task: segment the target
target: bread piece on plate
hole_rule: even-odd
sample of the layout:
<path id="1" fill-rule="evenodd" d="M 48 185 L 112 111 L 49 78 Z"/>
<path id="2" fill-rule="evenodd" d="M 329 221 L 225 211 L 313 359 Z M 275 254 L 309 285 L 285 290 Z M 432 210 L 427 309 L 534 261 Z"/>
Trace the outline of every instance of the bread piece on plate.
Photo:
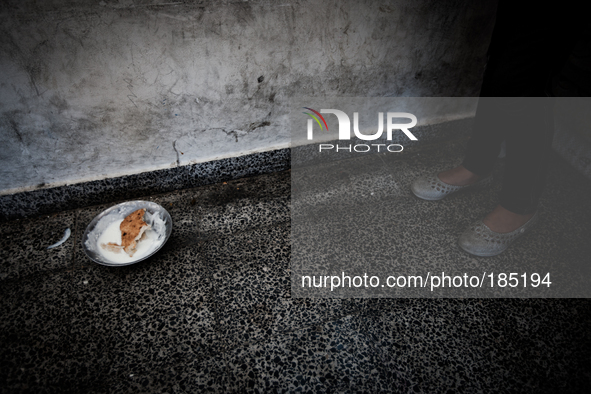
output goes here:
<path id="1" fill-rule="evenodd" d="M 120 229 L 122 234 L 122 246 L 125 252 L 131 256 L 135 253 L 137 243 L 141 238 L 144 232 L 151 228 L 143 219 L 145 213 L 145 209 L 140 209 L 127 216 L 120 225 Z"/>
<path id="2" fill-rule="evenodd" d="M 104 249 L 117 253 L 124 250 L 131 258 L 136 251 L 137 243 L 141 238 L 145 231 L 151 228 L 143 219 L 145 213 L 145 209 L 139 209 L 127 216 L 120 224 L 121 237 L 122 241 L 120 245 L 111 242 L 107 244 L 102 245 Z"/>

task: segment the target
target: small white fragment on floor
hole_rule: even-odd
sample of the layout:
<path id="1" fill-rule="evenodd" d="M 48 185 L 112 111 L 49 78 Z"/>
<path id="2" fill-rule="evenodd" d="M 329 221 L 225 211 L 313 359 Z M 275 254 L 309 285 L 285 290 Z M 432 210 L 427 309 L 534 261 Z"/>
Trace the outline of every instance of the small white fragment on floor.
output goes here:
<path id="1" fill-rule="evenodd" d="M 88 283 L 88 280 L 84 280 L 83 283 L 85 285 L 89 284 Z"/>
<path id="2" fill-rule="evenodd" d="M 56 243 L 47 247 L 47 249 L 51 249 L 61 245 L 62 244 L 68 240 L 71 234 L 71 232 L 70 228 L 67 228 L 64 233 L 64 236 Z"/>

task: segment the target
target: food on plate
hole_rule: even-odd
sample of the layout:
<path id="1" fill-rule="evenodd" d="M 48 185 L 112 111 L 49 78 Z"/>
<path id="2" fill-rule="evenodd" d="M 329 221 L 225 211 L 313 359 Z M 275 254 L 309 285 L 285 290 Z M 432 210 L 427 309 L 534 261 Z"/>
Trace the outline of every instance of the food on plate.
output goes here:
<path id="1" fill-rule="evenodd" d="M 152 228 L 143 220 L 146 209 L 140 209 L 135 211 L 123 219 L 120 225 L 121 237 L 121 245 L 111 242 L 106 244 L 102 243 L 101 247 L 106 250 L 117 253 L 118 253 L 123 249 L 131 258 L 137 249 L 137 244 L 142 238 L 146 230 Z"/>

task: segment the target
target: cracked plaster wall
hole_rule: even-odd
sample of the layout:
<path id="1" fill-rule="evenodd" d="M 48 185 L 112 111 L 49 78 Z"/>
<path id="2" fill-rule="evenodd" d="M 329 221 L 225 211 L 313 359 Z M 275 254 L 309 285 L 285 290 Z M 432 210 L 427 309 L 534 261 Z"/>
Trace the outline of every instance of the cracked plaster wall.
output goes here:
<path id="1" fill-rule="evenodd" d="M 287 118 L 291 96 L 477 96 L 494 19 L 495 3 L 487 0 L 351 0 L 265 1 L 81 0 L 7 0 L 0 7 L 0 195 L 15 192 L 122 175 L 287 147 L 290 139 Z"/>

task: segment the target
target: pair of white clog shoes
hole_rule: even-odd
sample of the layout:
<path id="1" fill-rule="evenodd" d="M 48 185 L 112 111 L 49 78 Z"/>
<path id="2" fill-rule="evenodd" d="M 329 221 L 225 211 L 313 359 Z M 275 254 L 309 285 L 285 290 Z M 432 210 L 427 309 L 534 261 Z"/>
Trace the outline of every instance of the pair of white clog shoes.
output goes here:
<path id="1" fill-rule="evenodd" d="M 461 234 L 458 240 L 459 246 L 468 253 L 478 256 L 494 256 L 499 254 L 506 250 L 514 241 L 526 233 L 534 226 L 538 219 L 537 211 L 532 218 L 522 226 L 511 232 L 507 233 L 498 233 L 493 231 L 480 220 L 472 225 Z M 492 175 L 467 186 L 456 186 L 447 184 L 440 180 L 437 173 L 429 176 L 420 178 L 414 181 L 410 188 L 413 194 L 424 200 L 433 201 L 440 200 L 454 193 L 465 190 L 470 190 L 489 186 L 492 180 Z"/>

